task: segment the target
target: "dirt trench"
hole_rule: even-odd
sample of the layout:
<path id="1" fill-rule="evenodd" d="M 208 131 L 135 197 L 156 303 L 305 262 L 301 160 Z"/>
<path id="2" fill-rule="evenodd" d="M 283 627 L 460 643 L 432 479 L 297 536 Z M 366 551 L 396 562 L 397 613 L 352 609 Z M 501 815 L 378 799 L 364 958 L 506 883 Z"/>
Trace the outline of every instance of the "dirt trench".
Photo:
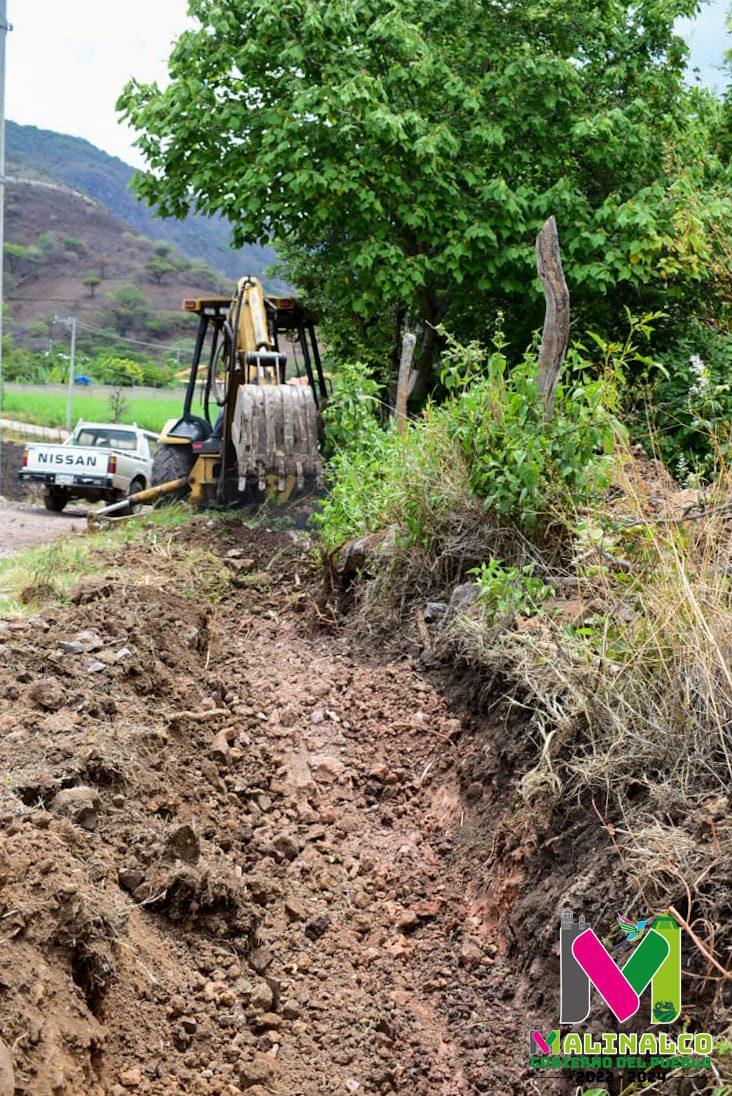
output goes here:
<path id="1" fill-rule="evenodd" d="M 573 873 L 572 856 L 554 847 L 554 864 L 531 863 L 547 820 L 512 807 L 513 770 L 531 747 L 519 720 L 471 715 L 472 680 L 385 652 L 380 643 L 342 631 L 320 599 L 320 577 L 306 536 L 196 519 L 171 536 L 165 552 L 147 552 L 147 582 L 131 584 L 126 569 L 139 565 L 141 549 L 130 543 L 105 575 L 79 583 L 68 607 L 50 606 L 26 623 L 0 623 L 0 812 L 0 1034 L 15 1058 L 16 1092 L 29 1096 L 205 1093 L 296 1096 L 337 1093 L 457 1096 L 538 1092 L 527 1068 L 529 1032 L 556 1012 L 556 978 L 555 920 L 560 898 L 537 883 L 536 871 Z M 202 544 L 224 563 L 228 581 L 191 591 L 179 572 L 189 547 Z M 610 855 L 595 849 L 585 886 L 603 885 Z M 565 1090 L 542 1077 L 544 1093 Z"/>

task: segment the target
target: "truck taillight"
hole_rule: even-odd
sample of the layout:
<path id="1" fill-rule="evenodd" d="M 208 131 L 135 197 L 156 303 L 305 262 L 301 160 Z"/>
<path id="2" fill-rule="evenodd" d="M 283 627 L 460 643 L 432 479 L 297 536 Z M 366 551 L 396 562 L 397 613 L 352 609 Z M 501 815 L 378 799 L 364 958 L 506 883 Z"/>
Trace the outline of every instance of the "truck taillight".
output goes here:
<path id="1" fill-rule="evenodd" d="M 22 466 L 23 468 L 27 467 L 28 459 L 28 452 L 27 448 L 23 450 L 22 459 Z"/>
<path id="2" fill-rule="evenodd" d="M 109 458 L 108 467 L 108 474 L 115 474 L 117 469 L 117 459 L 115 455 L 111 455 Z"/>

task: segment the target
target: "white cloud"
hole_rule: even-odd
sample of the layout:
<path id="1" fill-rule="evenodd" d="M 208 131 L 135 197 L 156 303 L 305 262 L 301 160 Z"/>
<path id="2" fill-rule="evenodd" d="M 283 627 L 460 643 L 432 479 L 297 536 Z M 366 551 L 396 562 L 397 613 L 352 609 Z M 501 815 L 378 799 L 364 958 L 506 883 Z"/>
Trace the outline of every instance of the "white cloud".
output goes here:
<path id="1" fill-rule="evenodd" d="M 116 119 L 115 103 L 127 80 L 133 76 L 143 81 L 164 80 L 170 45 L 187 24 L 187 0 L 124 0 L 120 3 L 106 3 L 99 0 L 67 0 L 62 5 L 52 0 L 9 0 L 8 18 L 14 29 L 7 37 L 6 116 L 14 121 L 86 138 L 100 148 L 129 162 L 142 163 L 131 145 L 133 134 Z"/>
<path id="2" fill-rule="evenodd" d="M 69 0 L 8 0 L 8 17 L 14 28 L 7 38 L 6 116 L 17 122 L 82 137 L 130 163 L 141 164 L 141 159 L 132 146 L 133 134 L 118 121 L 114 105 L 127 80 L 133 76 L 143 81 L 164 80 L 171 44 L 188 23 L 186 0 Z M 704 83 L 722 89 L 727 79 L 712 67 L 721 63 L 725 49 L 732 45 L 726 27 L 727 0 L 713 0 L 694 21 L 680 20 L 679 27 L 692 46 L 692 63 L 700 67 Z"/>

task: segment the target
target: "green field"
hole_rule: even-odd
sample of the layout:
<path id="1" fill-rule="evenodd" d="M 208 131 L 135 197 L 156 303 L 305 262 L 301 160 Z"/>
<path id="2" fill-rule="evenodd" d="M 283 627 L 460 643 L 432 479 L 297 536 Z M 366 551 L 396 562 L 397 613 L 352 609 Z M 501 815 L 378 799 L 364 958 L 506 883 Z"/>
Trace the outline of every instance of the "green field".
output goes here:
<path id="1" fill-rule="evenodd" d="M 3 416 L 50 427 L 64 427 L 66 423 L 66 396 L 61 393 L 38 391 L 26 391 L 16 392 L 5 390 L 2 410 Z M 167 395 L 159 397 L 139 396 L 131 389 L 123 391 L 126 409 L 121 417 L 124 422 L 135 422 L 142 428 L 158 432 L 167 420 L 181 414 L 184 393 Z M 81 418 L 92 421 L 109 421 L 112 415 L 109 397 L 91 395 L 75 390 L 72 407 L 72 426 Z M 194 406 L 193 411 L 200 413 L 200 409 Z"/>

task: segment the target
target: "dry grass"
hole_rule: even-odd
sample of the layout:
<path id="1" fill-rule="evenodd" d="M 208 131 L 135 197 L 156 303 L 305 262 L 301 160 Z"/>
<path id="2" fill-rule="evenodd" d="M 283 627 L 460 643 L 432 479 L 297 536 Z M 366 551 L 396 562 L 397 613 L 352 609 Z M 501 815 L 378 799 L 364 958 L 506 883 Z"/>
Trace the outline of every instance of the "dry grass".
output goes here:
<path id="1" fill-rule="evenodd" d="M 581 802 L 593 810 L 609 835 L 627 879 L 644 910 L 674 909 L 692 936 L 691 976 L 713 985 L 711 1016 L 721 1018 L 724 997 L 732 990 L 732 927 L 728 916 L 732 879 L 732 822 L 728 805 L 732 782 L 732 514 L 725 509 L 732 494 L 728 477 L 697 504 L 669 483 L 654 482 L 650 493 L 637 463 L 625 457 L 604 515 L 593 515 L 594 537 L 577 539 L 573 574 L 572 621 L 559 604 L 532 619 L 516 619 L 499 635 L 482 620 L 479 603 L 450 623 L 447 633 L 452 649 L 531 712 L 538 759 L 518 784 L 526 801 Z"/>

